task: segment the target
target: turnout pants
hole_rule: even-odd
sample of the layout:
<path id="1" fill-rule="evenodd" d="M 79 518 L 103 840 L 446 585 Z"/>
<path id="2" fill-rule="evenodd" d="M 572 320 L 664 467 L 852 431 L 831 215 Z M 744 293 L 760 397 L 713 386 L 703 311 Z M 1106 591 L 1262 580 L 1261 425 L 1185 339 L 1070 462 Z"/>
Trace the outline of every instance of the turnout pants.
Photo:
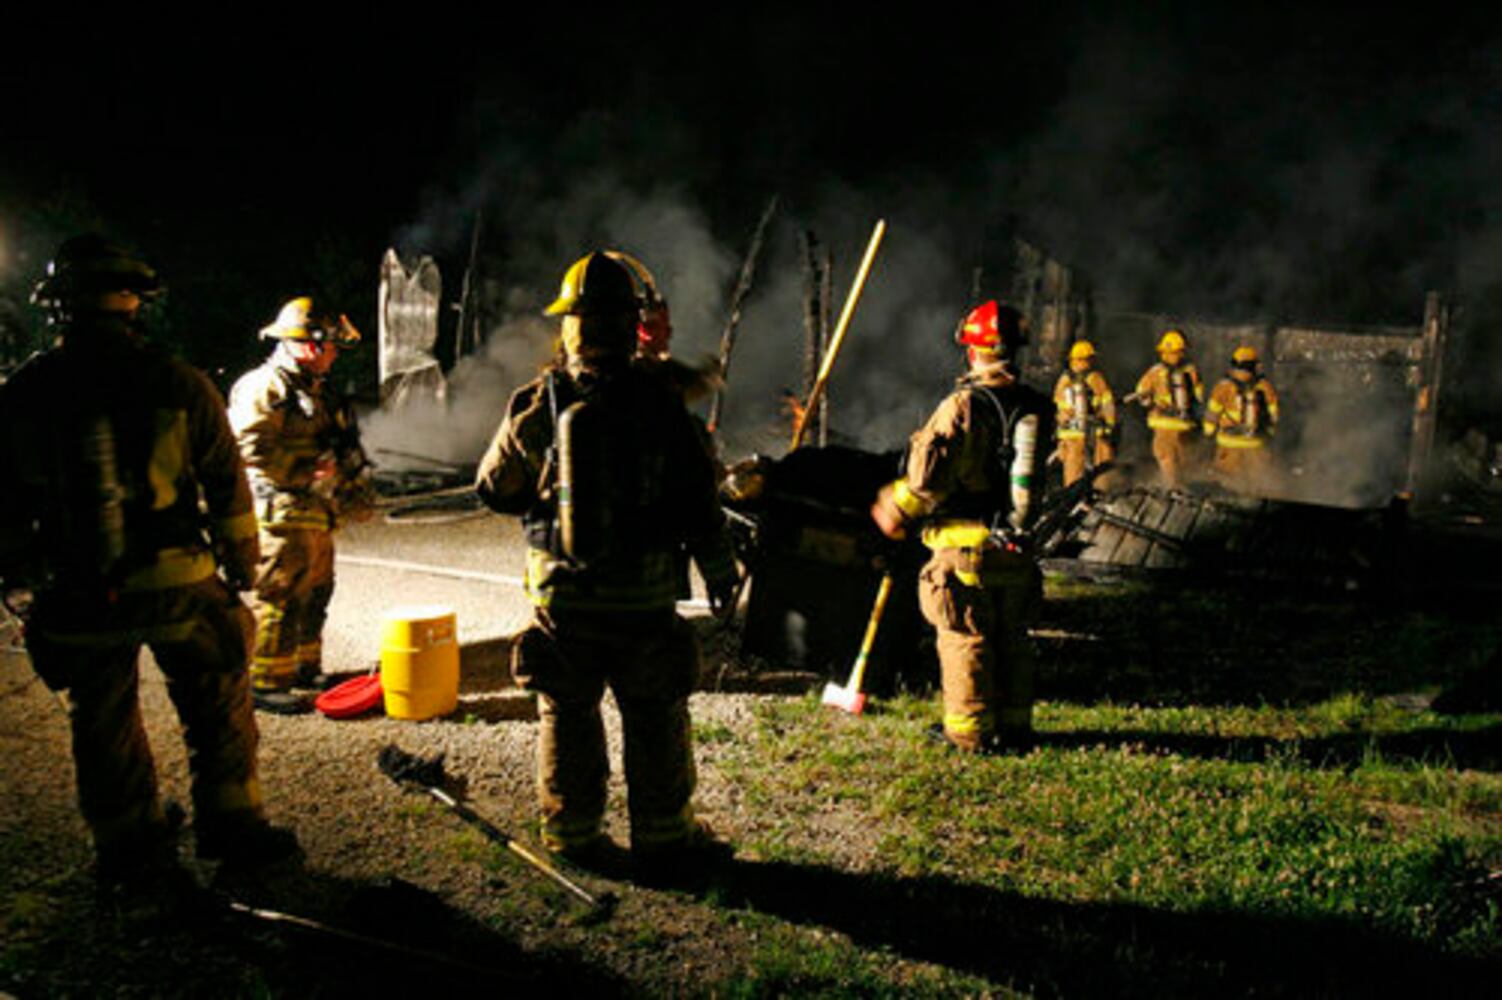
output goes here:
<path id="1" fill-rule="evenodd" d="M 251 613 L 216 576 L 196 584 L 166 590 L 129 592 L 100 607 L 86 608 L 60 596 L 41 595 L 26 631 L 27 649 L 35 668 L 49 686 L 70 691 L 69 717 L 80 809 L 101 855 L 149 844 L 164 828 L 152 753 L 140 712 L 138 654 L 145 643 L 162 671 L 187 745 L 195 823 L 262 815 L 262 800 L 256 770 L 257 732 L 245 669 L 250 655 Z"/>
<path id="2" fill-rule="evenodd" d="M 1226 488 L 1239 492 L 1254 492 L 1271 488 L 1270 478 L 1272 470 L 1271 457 L 1266 447 L 1235 447 L 1217 446 L 1213 468 L 1216 477 Z"/>
<path id="3" fill-rule="evenodd" d="M 696 828 L 690 799 L 696 783 L 687 700 L 698 672 L 699 656 L 694 632 L 670 609 L 645 612 L 560 611 L 538 608 L 532 625 L 519 638 L 513 650 L 512 671 L 519 685 L 538 694 L 540 722 L 536 759 L 543 842 L 554 851 L 584 846 L 602 834 L 609 766 L 600 704 L 607 684 L 614 695 L 622 721 L 631 846 L 637 852 L 668 850 L 686 842 Z"/>
<path id="4" fill-rule="evenodd" d="M 1028 624 L 1035 619 L 1041 600 L 1041 574 L 1029 556 L 988 547 L 981 549 L 938 549 L 919 574 L 919 603 L 924 617 L 935 627 L 943 693 L 943 728 L 948 741 L 964 751 L 979 751 L 992 741 L 1031 738 L 1035 664 L 1027 633 Z"/>
<path id="5" fill-rule="evenodd" d="M 1089 450 L 1085 438 L 1059 438 L 1058 449 L 1062 465 L 1063 485 L 1067 487 L 1077 481 L 1085 475 L 1087 468 L 1101 465 L 1114 460 L 1114 447 L 1106 435 L 1096 437 L 1094 445 L 1094 458 L 1093 463 L 1086 462 Z M 1107 473 L 1097 480 L 1097 485 L 1104 487 L 1104 481 L 1111 475 Z"/>
<path id="6" fill-rule="evenodd" d="M 1190 470 L 1192 459 L 1191 443 L 1193 431 L 1162 428 L 1153 428 L 1152 451 L 1165 485 L 1174 488 L 1182 486 Z"/>
<path id="7" fill-rule="evenodd" d="M 334 587 L 334 546 L 332 532 L 323 529 L 280 527 L 261 531 L 261 559 L 255 587 L 256 636 L 250 677 L 255 688 L 263 690 L 285 690 L 293 686 L 301 666 L 316 672 L 321 669 L 321 637 Z"/>

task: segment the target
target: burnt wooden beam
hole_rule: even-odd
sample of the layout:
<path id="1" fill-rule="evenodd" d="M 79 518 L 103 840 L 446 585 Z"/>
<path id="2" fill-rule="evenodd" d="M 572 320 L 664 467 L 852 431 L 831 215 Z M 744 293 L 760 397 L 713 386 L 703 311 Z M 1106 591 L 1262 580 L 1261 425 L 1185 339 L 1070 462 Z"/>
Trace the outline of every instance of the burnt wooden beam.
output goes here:
<path id="1" fill-rule="evenodd" d="M 1414 405 L 1411 437 L 1406 480 L 1406 492 L 1411 496 L 1418 492 L 1430 459 L 1437 426 L 1438 403 L 1443 374 L 1443 356 L 1450 323 L 1450 308 L 1439 293 L 1431 292 L 1426 296 L 1425 315 L 1421 338 L 1421 355 L 1417 365 L 1418 383 Z"/>

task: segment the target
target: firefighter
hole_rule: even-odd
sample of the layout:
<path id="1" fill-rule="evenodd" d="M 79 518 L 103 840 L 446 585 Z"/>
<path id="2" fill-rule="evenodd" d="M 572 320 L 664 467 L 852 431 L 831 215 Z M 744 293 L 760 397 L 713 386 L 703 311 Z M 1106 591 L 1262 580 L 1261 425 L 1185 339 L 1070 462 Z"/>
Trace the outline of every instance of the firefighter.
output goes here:
<path id="1" fill-rule="evenodd" d="M 616 848 L 603 832 L 608 764 L 599 702 L 608 684 L 622 719 L 632 861 L 643 879 L 669 877 L 725 851 L 693 814 L 691 798 L 695 782 L 687 699 L 697 676 L 700 658 L 693 630 L 675 612 L 675 550 L 686 545 L 705 580 L 712 608 L 722 614 L 737 590 L 738 575 L 717 497 L 714 472 L 680 397 L 662 380 L 633 362 L 641 303 L 627 267 L 598 251 L 571 265 L 547 314 L 561 316 L 562 357 L 537 378 L 516 390 L 477 473 L 476 490 L 492 510 L 521 517 L 528 542 L 526 585 L 535 616 L 514 647 L 512 668 L 519 685 L 538 694 L 540 722 L 536 767 L 543 841 L 549 849 L 584 865 L 607 865 Z"/>
<path id="2" fill-rule="evenodd" d="M 871 510 L 874 520 L 886 536 L 899 539 L 917 524 L 932 556 L 919 575 L 919 601 L 924 616 L 936 629 L 944 702 L 942 735 L 952 747 L 968 752 L 1018 752 L 1031 746 L 1034 663 L 1025 630 L 1041 604 L 1041 575 L 1026 535 L 1037 513 L 1042 487 L 1042 463 L 1052 431 L 1049 399 L 1021 382 L 1014 361 L 1027 332 L 1025 318 L 1010 306 L 988 300 L 967 315 L 956 332 L 956 341 L 966 349 L 969 370 L 909 443 L 905 476 L 882 490 Z"/>
<path id="3" fill-rule="evenodd" d="M 1203 423 L 1204 434 L 1215 439 L 1214 473 L 1219 480 L 1232 490 L 1247 491 L 1267 487 L 1271 468 L 1269 445 L 1275 433 L 1279 417 L 1278 397 L 1271 383 L 1260 371 L 1258 352 L 1251 345 L 1241 345 L 1235 350 L 1227 376 L 1218 382 L 1212 391 Z"/>
<path id="4" fill-rule="evenodd" d="M 1080 340 L 1070 348 L 1068 370 L 1060 375 L 1054 390 L 1058 451 L 1063 467 L 1063 485 L 1067 487 L 1082 477 L 1088 469 L 1113 461 L 1115 452 L 1114 440 L 1117 429 L 1117 408 L 1113 394 L 1103 375 L 1094 365 L 1096 351 L 1090 341 Z"/>
<path id="5" fill-rule="evenodd" d="M 246 679 L 252 619 L 236 591 L 249 587 L 258 557 L 255 518 L 243 466 L 218 392 L 203 374 L 145 343 L 139 311 L 162 287 L 152 267 L 99 236 L 85 235 L 64 242 L 32 295 L 60 336 L 54 347 L 32 358 L 0 387 L 0 564 L 8 605 L 23 611 L 27 652 L 38 675 L 53 690 L 66 691 L 79 805 L 92 837 L 101 885 L 152 892 L 194 883 L 177 864 L 173 827 L 164 811 L 138 700 L 140 647 L 147 644 L 165 678 L 186 741 L 197 855 L 235 863 L 271 861 L 297 852 L 295 836 L 266 822 L 257 771 L 258 734 Z"/>
<path id="6" fill-rule="evenodd" d="M 1188 342 L 1180 330 L 1171 329 L 1164 332 L 1157 346 L 1160 361 L 1149 369 L 1137 383 L 1132 398 L 1148 408 L 1147 423 L 1153 434 L 1152 450 L 1165 484 L 1171 488 L 1181 487 L 1190 469 L 1192 442 L 1204 397 L 1203 383 L 1195 365 L 1187 359 Z"/>
<path id="7" fill-rule="evenodd" d="M 353 408 L 326 376 L 340 351 L 359 342 L 359 333 L 345 316 L 319 313 L 308 296 L 289 300 L 259 335 L 277 342 L 266 362 L 239 378 L 231 390 L 229 413 L 248 471 L 260 527 L 261 560 L 255 582 L 257 626 L 251 673 L 253 699 L 259 709 L 284 714 L 302 713 L 312 707 L 306 695 L 293 689 L 321 688 L 326 680 L 322 667 L 322 632 L 334 586 L 334 532 L 341 520 L 359 520 L 370 513 L 373 498 L 369 470 Z"/>

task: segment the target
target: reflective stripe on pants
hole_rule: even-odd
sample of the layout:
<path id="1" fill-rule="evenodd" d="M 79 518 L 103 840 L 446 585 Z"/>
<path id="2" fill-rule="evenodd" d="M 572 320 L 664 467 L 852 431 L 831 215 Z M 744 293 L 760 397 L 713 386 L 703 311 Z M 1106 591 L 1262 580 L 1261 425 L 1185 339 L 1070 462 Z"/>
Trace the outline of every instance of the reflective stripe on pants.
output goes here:
<path id="1" fill-rule="evenodd" d="M 977 750 L 994 734 L 1013 735 L 1030 734 L 1035 665 L 1026 630 L 1037 610 L 1041 580 L 1036 566 L 1027 557 L 992 548 L 979 555 L 980 586 L 967 585 L 960 577 L 976 568 L 977 555 L 963 550 L 943 549 L 936 551 L 919 575 L 919 602 L 924 616 L 935 628 L 943 691 L 945 734 L 960 749 Z"/>
<path id="2" fill-rule="evenodd" d="M 334 543 L 330 531 L 285 528 L 261 533 L 261 563 L 255 587 L 256 636 L 255 655 L 251 671 L 253 684 L 257 689 L 283 690 L 293 685 L 299 663 L 304 662 L 303 652 L 322 654 L 319 645 L 334 587 Z"/>

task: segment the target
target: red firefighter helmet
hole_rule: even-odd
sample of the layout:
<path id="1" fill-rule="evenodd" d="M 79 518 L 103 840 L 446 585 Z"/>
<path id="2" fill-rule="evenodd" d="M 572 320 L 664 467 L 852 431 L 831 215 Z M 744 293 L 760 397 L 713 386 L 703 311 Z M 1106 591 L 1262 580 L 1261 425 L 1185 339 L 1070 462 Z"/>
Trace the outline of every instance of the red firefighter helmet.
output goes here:
<path id="1" fill-rule="evenodd" d="M 988 300 L 970 311 L 962 320 L 955 333 L 955 342 L 962 346 L 1008 354 L 1027 342 L 1027 320 L 1020 311 L 1006 304 L 993 300 Z"/>

